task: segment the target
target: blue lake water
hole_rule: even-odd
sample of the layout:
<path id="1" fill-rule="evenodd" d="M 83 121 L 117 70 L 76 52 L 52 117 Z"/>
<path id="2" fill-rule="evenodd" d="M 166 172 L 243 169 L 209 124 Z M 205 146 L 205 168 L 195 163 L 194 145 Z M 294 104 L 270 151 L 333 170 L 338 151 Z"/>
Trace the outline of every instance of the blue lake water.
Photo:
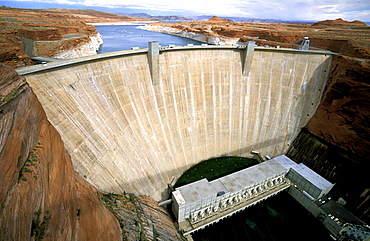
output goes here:
<path id="1" fill-rule="evenodd" d="M 129 50 L 133 47 L 146 48 L 148 47 L 148 42 L 154 41 L 158 41 L 161 46 L 175 45 L 180 46 L 191 44 L 197 45 L 201 44 L 201 42 L 185 38 L 154 32 L 137 28 L 137 27 L 141 25 L 109 25 L 105 26 L 96 26 L 97 31 L 101 34 L 104 42 L 98 52 L 99 53 L 115 52 L 116 51 Z"/>

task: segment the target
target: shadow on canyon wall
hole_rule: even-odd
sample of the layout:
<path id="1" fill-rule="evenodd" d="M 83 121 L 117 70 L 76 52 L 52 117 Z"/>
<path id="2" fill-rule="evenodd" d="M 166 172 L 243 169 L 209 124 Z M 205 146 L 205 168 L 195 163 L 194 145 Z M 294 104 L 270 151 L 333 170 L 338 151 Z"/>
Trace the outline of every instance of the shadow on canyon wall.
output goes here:
<path id="1" fill-rule="evenodd" d="M 314 135 L 309 129 L 303 128 L 301 132 L 295 140 L 286 155 L 290 158 L 298 163 L 303 163 L 322 176 L 331 182 L 335 184 L 330 194 L 334 199 L 343 198 L 347 203 L 344 207 L 356 215 L 365 222 L 370 222 L 369 213 L 369 209 L 370 205 L 369 194 L 368 170 L 370 170 L 370 165 L 366 157 L 360 155 L 349 151 L 342 148 Z"/>

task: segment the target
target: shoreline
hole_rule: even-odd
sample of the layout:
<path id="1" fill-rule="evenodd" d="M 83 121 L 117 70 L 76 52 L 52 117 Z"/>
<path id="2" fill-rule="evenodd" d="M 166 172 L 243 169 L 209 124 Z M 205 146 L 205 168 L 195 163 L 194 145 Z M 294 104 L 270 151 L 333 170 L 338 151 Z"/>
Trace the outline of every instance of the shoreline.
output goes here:
<path id="1" fill-rule="evenodd" d="M 157 32 L 170 35 L 186 38 L 210 44 L 214 44 L 216 45 L 221 43 L 227 45 L 240 44 L 239 38 L 235 38 L 220 36 L 216 36 L 206 35 L 202 33 L 195 33 L 193 32 L 180 30 L 172 27 L 167 27 L 155 25 L 143 25 L 145 26 L 140 26 L 137 28 L 144 29 L 150 31 Z"/>
<path id="2" fill-rule="evenodd" d="M 137 21 L 133 22 L 112 22 L 96 23 L 87 23 L 85 24 L 96 26 L 102 26 L 119 25 L 144 25 L 156 22 L 159 22 L 157 21 L 150 21 L 146 22 Z"/>

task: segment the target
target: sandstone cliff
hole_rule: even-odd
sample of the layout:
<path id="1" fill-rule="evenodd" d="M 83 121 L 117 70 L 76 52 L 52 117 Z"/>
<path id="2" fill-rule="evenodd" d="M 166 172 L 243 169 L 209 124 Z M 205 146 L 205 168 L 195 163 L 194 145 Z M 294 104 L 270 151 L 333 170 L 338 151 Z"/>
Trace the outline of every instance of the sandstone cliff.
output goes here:
<path id="1" fill-rule="evenodd" d="M 365 23 L 357 20 L 351 22 L 343 20 L 344 19 L 340 18 L 333 20 L 329 20 L 319 21 L 311 25 L 314 26 L 318 26 L 322 25 L 331 26 L 342 26 L 344 27 L 359 26 L 363 27 L 368 26 Z"/>
<path id="2" fill-rule="evenodd" d="M 114 209 L 118 212 L 126 214 L 121 216 L 110 213 L 111 202 L 116 203 L 114 196 L 101 194 L 74 171 L 71 160 L 57 131 L 48 121 L 41 105 L 27 83 L 10 67 L 0 64 L 0 205 L 0 240 L 155 240 L 149 237 L 159 237 L 163 240 L 182 240 L 166 211 L 158 206 L 156 202 L 150 198 L 131 195 L 129 200 L 124 200 L 125 204 Z"/>
<path id="3" fill-rule="evenodd" d="M 104 195 L 102 199 L 110 210 L 114 213 L 118 220 L 122 231 L 123 240 L 144 240 L 151 241 L 153 240 L 180 241 L 185 239 L 177 232 L 173 221 L 165 209 L 158 206 L 157 202 L 147 196 L 142 196 L 138 197 L 133 194 L 108 194 Z"/>
<path id="4" fill-rule="evenodd" d="M 0 91 L 1 95 L 0 120 L 1 131 L 0 138 L 0 204 L 0 236 L 2 240 L 116 240 L 121 240 L 119 225 L 113 214 L 108 211 L 99 199 L 96 190 L 88 184 L 74 172 L 69 155 L 66 151 L 59 135 L 55 129 L 47 120 L 41 105 L 28 85 L 9 67 L 0 65 Z"/>
<path id="5" fill-rule="evenodd" d="M 331 71 L 321 103 L 315 114 L 310 121 L 307 126 L 310 131 L 316 135 L 349 151 L 354 152 L 365 157 L 370 157 L 370 128 L 368 124 L 370 120 L 370 85 L 369 81 L 370 77 L 370 62 L 367 60 L 361 60 L 339 55 L 334 55 Z"/>

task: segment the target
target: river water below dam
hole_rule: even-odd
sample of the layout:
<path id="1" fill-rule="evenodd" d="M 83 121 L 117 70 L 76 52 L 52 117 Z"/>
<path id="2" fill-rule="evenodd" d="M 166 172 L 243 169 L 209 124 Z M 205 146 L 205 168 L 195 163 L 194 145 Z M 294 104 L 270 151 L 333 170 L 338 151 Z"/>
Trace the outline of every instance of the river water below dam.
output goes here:
<path id="1" fill-rule="evenodd" d="M 192 234 L 194 241 L 299 241 L 314 241 L 312 240 L 328 241 L 333 240 L 328 230 L 306 210 L 287 193 L 283 192 L 260 203 L 219 222 L 211 225 L 204 229 L 197 231 Z"/>
<path id="2" fill-rule="evenodd" d="M 97 30 L 102 36 L 104 43 L 100 48 L 98 52 L 99 54 L 104 53 L 120 51 L 125 50 L 129 50 L 133 47 L 146 48 L 148 47 L 148 42 L 154 41 L 158 41 L 160 46 L 165 46 L 172 45 L 181 46 L 189 44 L 200 45 L 201 42 L 185 38 L 170 35 L 161 33 L 153 32 L 147 30 L 136 28 L 139 26 L 144 26 L 142 25 L 108 25 L 104 26 L 95 26 Z"/>

